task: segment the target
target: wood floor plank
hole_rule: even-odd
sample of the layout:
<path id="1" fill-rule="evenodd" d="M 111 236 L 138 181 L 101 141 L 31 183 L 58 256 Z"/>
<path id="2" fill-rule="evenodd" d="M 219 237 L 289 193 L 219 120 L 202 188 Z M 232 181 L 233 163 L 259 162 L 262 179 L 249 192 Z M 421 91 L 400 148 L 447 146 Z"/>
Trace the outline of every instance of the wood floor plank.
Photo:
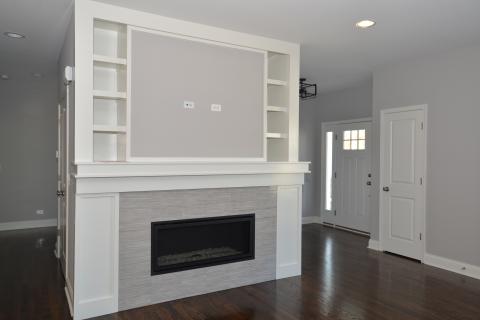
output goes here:
<path id="1" fill-rule="evenodd" d="M 366 249 L 368 238 L 317 225 L 305 225 L 303 229 L 302 266 L 303 276 L 264 283 L 168 302 L 95 318 L 99 320 L 248 320 L 345 319 L 362 320 L 480 320 L 480 281 L 389 254 L 380 253 Z M 24 319 L 70 319 L 67 302 L 63 290 L 64 284 L 59 264 L 53 255 L 56 228 L 45 228 L 20 231 L 0 232 L 0 320 Z"/>

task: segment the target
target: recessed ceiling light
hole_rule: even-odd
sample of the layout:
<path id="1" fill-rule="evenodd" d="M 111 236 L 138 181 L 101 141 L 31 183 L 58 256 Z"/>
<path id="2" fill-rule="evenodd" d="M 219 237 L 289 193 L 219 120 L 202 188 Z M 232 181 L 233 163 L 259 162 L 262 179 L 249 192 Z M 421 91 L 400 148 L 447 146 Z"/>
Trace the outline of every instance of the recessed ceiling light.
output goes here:
<path id="1" fill-rule="evenodd" d="M 371 20 L 363 20 L 356 23 L 356 27 L 360 28 L 365 29 L 369 28 L 375 25 L 377 23 Z"/>
<path id="2" fill-rule="evenodd" d="M 37 79 L 43 78 L 43 74 L 42 73 L 34 72 L 33 74 L 32 72 L 32 76 L 35 78 L 39 78 Z"/>
<path id="3" fill-rule="evenodd" d="M 25 35 L 13 32 L 4 32 L 4 35 L 11 38 L 17 39 L 21 39 L 25 38 Z"/>
<path id="4" fill-rule="evenodd" d="M 0 77 L 2 80 L 9 80 L 9 76 L 6 74 L 1 74 Z"/>

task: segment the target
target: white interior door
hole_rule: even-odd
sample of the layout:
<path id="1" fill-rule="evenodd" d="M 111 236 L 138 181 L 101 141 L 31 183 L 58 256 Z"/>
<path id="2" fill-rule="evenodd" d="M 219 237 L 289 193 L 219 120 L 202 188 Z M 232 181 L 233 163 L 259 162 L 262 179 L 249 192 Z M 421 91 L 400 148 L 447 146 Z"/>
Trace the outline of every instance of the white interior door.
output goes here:
<path id="1" fill-rule="evenodd" d="M 339 226 L 369 233 L 370 190 L 371 180 L 370 168 L 371 164 L 370 135 L 371 123 L 366 121 L 352 123 L 332 124 L 324 127 L 324 161 L 325 165 L 324 174 L 324 221 Z"/>
<path id="2" fill-rule="evenodd" d="M 382 219 L 381 228 L 382 246 L 383 250 L 416 259 L 423 260 L 424 247 L 423 243 L 425 200 L 425 170 L 426 138 L 424 125 L 425 121 L 425 109 L 415 107 L 382 112 L 381 121 L 381 181 L 380 212 Z"/>
<path id="3" fill-rule="evenodd" d="M 66 252 L 65 254 L 66 246 L 66 203 L 67 175 L 67 110 L 66 101 L 64 98 L 59 105 L 58 110 L 58 128 L 57 179 L 57 196 L 58 218 L 57 256 L 59 257 L 65 275 L 66 265 Z"/>

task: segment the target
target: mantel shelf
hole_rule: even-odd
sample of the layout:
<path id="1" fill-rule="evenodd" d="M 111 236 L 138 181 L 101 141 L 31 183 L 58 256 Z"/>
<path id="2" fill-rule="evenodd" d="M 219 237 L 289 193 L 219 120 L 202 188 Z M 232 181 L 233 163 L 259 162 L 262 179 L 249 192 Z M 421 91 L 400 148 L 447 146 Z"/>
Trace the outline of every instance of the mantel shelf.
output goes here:
<path id="1" fill-rule="evenodd" d="M 283 86 L 287 86 L 288 83 L 286 81 L 275 79 L 267 79 L 267 84 L 270 85 Z"/>
<path id="2" fill-rule="evenodd" d="M 126 132 L 126 128 L 125 126 L 121 126 L 103 125 L 94 125 L 94 132 L 109 133 L 124 133 Z"/>
<path id="3" fill-rule="evenodd" d="M 121 65 L 125 65 L 127 64 L 127 60 L 124 58 L 113 57 L 101 55 L 94 55 L 93 58 L 94 62 L 98 62 L 114 64 Z"/>
<path id="4" fill-rule="evenodd" d="M 126 96 L 126 92 L 109 91 L 97 90 L 93 90 L 93 94 L 94 98 L 109 99 L 126 99 L 127 95 Z"/>
<path id="5" fill-rule="evenodd" d="M 267 133 L 265 134 L 266 138 L 273 139 L 287 139 L 288 137 L 288 135 L 284 133 Z"/>
<path id="6" fill-rule="evenodd" d="M 275 112 L 288 112 L 288 108 L 286 107 L 270 106 L 266 106 L 266 110 L 268 111 Z"/>

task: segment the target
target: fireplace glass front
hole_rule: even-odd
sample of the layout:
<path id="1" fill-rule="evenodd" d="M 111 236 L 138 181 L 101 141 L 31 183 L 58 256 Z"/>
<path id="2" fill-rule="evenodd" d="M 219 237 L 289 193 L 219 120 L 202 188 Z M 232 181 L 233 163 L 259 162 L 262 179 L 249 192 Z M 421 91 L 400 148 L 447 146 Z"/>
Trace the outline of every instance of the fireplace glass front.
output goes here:
<path id="1" fill-rule="evenodd" d="M 255 219 L 255 214 L 227 216 L 220 217 L 157 222 L 152 222 L 151 227 L 151 274 L 154 275 L 235 262 L 254 259 Z"/>

